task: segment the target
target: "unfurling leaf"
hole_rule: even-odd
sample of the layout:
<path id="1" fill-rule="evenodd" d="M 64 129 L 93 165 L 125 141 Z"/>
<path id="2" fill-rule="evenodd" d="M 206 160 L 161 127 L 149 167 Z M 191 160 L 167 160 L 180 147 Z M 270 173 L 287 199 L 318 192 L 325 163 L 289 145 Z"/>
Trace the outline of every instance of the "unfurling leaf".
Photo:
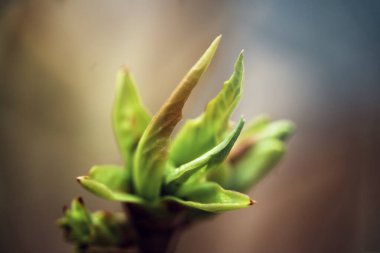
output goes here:
<path id="1" fill-rule="evenodd" d="M 93 240 L 94 241 L 93 245 L 105 247 L 109 246 L 113 246 L 124 245 L 129 243 L 134 240 L 134 237 L 132 229 L 125 216 L 123 213 L 111 213 L 103 211 L 98 211 L 91 214 L 92 218 L 92 225 L 94 229 L 94 233 Z"/>
<path id="2" fill-rule="evenodd" d="M 132 170 L 133 157 L 137 144 L 149 122 L 151 117 L 143 105 L 141 101 L 133 78 L 130 72 L 125 67 L 118 72 L 116 92 L 115 100 L 113 108 L 112 117 L 114 133 L 121 153 L 128 170 Z"/>
<path id="3" fill-rule="evenodd" d="M 118 166 L 111 166 L 96 166 L 91 169 L 89 175 L 85 176 L 77 177 L 77 181 L 87 190 L 97 196 L 107 200 L 116 201 L 135 203 L 141 204 L 143 201 L 141 198 L 135 195 L 127 193 L 124 188 L 123 179 L 125 180 L 125 171 L 121 168 L 116 167 Z"/>
<path id="4" fill-rule="evenodd" d="M 221 142 L 210 150 L 197 158 L 175 169 L 170 171 L 171 173 L 166 176 L 165 181 L 169 189 L 178 188 L 182 184 L 186 182 L 189 178 L 201 169 L 205 168 L 205 174 L 207 169 L 211 168 L 220 164 L 224 161 L 238 137 L 243 127 L 245 122 L 242 117 L 234 130 Z"/>
<path id="5" fill-rule="evenodd" d="M 204 182 L 204 183 L 193 185 L 186 185 L 186 187 L 182 187 L 180 191 L 176 194 L 181 198 L 174 197 L 172 196 L 166 197 L 163 199 L 174 201 L 190 208 L 198 209 L 209 212 L 219 212 L 243 208 L 253 204 L 253 201 L 247 195 L 237 192 L 229 190 L 224 189 L 216 183 L 212 182 Z"/>
<path id="6" fill-rule="evenodd" d="M 275 121 L 271 123 L 265 127 L 255 135 L 254 134 L 254 139 L 257 141 L 270 138 L 276 138 L 280 140 L 285 141 L 294 131 L 294 125 L 291 121 L 285 120 L 278 120 L 280 121 Z"/>
<path id="7" fill-rule="evenodd" d="M 91 226 L 92 220 L 91 216 L 89 212 L 85 207 L 81 198 L 78 198 L 73 200 L 70 207 L 64 209 L 64 216 L 58 220 L 58 225 L 64 230 L 66 239 L 73 242 L 77 243 L 79 245 L 88 245 L 91 241 L 91 236 L 93 233 Z"/>
<path id="8" fill-rule="evenodd" d="M 241 191 L 247 190 L 248 188 L 252 186 L 256 183 L 272 168 L 277 164 L 285 152 L 284 143 L 280 140 L 273 138 L 269 138 L 261 141 L 256 144 L 235 164 L 232 170 L 231 179 L 231 183 L 229 184 L 229 188 L 234 190 Z"/>
<path id="9" fill-rule="evenodd" d="M 81 247 L 89 247 L 90 245 L 94 247 L 101 247 L 125 245 L 134 239 L 132 234 L 131 227 L 128 223 L 123 213 L 110 213 L 102 211 L 91 213 L 85 207 L 81 198 L 73 200 L 70 207 L 64 210 L 64 216 L 58 220 L 58 224 L 63 230 L 67 240 L 75 243 Z"/>
<path id="10" fill-rule="evenodd" d="M 242 132 L 240 137 L 238 141 L 243 140 L 246 138 L 250 138 L 255 135 L 266 127 L 270 122 L 270 120 L 268 116 L 266 115 L 259 115 L 249 122 L 247 124 L 245 128 Z"/>
<path id="11" fill-rule="evenodd" d="M 133 177 L 134 189 L 138 195 L 149 200 L 155 200 L 159 195 L 167 157 L 170 136 L 174 128 L 182 117 L 182 109 L 192 90 L 196 85 L 204 72 L 207 68 L 216 50 L 220 40 L 220 36 L 214 40 L 210 46 L 194 66 L 189 71 L 165 103 L 152 119 L 148 125 L 138 145 L 134 160 L 133 173 Z"/>
<path id="12" fill-rule="evenodd" d="M 204 113 L 197 118 L 192 120 L 188 120 L 177 135 L 171 147 L 170 156 L 171 162 L 172 160 L 177 167 L 192 160 L 206 152 L 221 141 L 228 129 L 229 118 L 240 98 L 241 94 L 241 88 L 244 70 L 243 61 L 243 53 L 241 53 L 236 62 L 234 67 L 234 71 L 229 80 L 225 82 L 223 87 L 217 96 L 208 103 Z"/>
<path id="13" fill-rule="evenodd" d="M 127 188 L 128 175 L 127 171 L 123 168 L 119 166 L 115 165 L 96 165 L 91 168 L 88 176 L 93 180 L 106 185 L 108 188 L 114 191 L 127 191 L 128 187 Z"/>

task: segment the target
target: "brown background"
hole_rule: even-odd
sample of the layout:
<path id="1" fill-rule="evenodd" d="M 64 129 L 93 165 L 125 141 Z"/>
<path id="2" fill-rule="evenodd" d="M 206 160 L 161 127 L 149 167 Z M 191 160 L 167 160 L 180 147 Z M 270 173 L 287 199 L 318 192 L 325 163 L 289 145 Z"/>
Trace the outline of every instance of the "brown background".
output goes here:
<path id="1" fill-rule="evenodd" d="M 193 117 L 200 113 L 208 100 L 214 96 L 230 73 L 236 56 L 244 47 L 246 72 L 243 97 L 234 117 L 244 114 L 247 120 L 264 111 L 276 118 L 289 118 L 297 124 L 297 132 L 289 144 L 286 159 L 249 194 L 259 203 L 250 208 L 225 214 L 194 227 L 185 233 L 180 242 L 178 252 L 208 252 L 303 253 L 380 251 L 380 179 L 379 164 L 375 156 L 379 155 L 380 91 L 380 6 L 379 1 L 295 1 L 289 0 L 255 1 L 145 1 L 57 0 L 1 1 L 0 6 L 0 162 L 0 252 L 71 252 L 70 246 L 62 241 L 61 234 L 53 223 L 61 214 L 61 206 L 81 194 L 91 209 L 104 208 L 117 211 L 119 205 L 96 199 L 79 187 L 74 177 L 85 173 L 92 164 L 121 163 L 112 134 L 110 114 L 114 91 L 115 72 L 120 65 L 127 64 L 136 76 L 144 100 L 150 111 L 155 112 L 186 71 L 215 36 L 223 34 L 222 44 L 207 74 L 195 91 L 185 109 L 185 117 Z"/>

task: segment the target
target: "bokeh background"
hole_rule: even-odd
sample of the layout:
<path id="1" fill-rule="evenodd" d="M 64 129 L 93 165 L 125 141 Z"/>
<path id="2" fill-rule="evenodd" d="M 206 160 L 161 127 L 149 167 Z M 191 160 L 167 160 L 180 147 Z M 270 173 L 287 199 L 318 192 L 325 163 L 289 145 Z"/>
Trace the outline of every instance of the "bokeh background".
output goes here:
<path id="1" fill-rule="evenodd" d="M 220 48 L 209 70 L 192 95 L 185 109 L 185 117 L 190 118 L 199 114 L 229 76 L 236 56 L 244 47 L 246 70 L 243 95 L 234 117 L 244 114 L 247 120 L 265 111 L 275 119 L 288 118 L 297 124 L 297 132 L 288 145 L 288 154 L 278 167 L 249 193 L 259 204 L 244 210 L 224 214 L 212 220 L 195 226 L 185 233 L 179 243 L 178 252 L 239 252 L 272 253 L 371 252 L 380 251 L 380 171 L 378 159 L 380 132 L 380 1 L 331 0 L 327 1 L 276 0 L 228 1 L 210 1 L 72 0 L 44 0 L 14 1 L 0 0 L 0 7 L 0 229 L 0 253 L 71 252 L 71 247 L 62 240 L 61 232 L 55 226 L 55 219 L 61 215 L 61 206 L 80 194 L 91 209 L 119 210 L 117 204 L 102 201 L 85 192 L 75 181 L 76 176 L 84 174 L 94 164 L 121 162 L 112 133 L 110 115 L 114 92 L 115 73 L 119 66 L 127 64 L 136 77 L 144 101 L 151 112 L 155 112 L 178 82 L 215 36 L 224 34 Z"/>

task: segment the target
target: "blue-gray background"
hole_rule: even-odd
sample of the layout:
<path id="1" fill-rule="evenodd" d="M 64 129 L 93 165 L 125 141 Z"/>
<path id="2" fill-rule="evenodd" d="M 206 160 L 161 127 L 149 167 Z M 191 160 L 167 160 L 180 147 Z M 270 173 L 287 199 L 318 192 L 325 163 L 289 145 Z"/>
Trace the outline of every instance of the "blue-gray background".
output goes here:
<path id="1" fill-rule="evenodd" d="M 359 252 L 380 250 L 380 180 L 379 163 L 376 157 L 379 153 L 380 99 L 380 1 L 361 0 L 297 1 L 286 0 L 228 1 L 146 1 L 56 0 L 0 1 L 0 165 L 0 252 L 71 252 L 70 246 L 63 242 L 54 222 L 61 214 L 61 206 L 81 194 L 91 209 L 105 208 L 116 211 L 119 206 L 92 197 L 76 184 L 75 177 L 82 174 L 93 164 L 121 163 L 112 134 L 110 115 L 114 91 L 114 77 L 118 67 L 126 63 L 134 73 L 146 105 L 154 113 L 183 75 L 215 36 L 223 34 L 222 44 L 207 74 L 194 92 L 185 109 L 185 117 L 195 117 L 217 92 L 230 73 L 236 56 L 244 47 L 246 72 L 243 97 L 234 117 L 244 114 L 247 120 L 264 111 L 274 118 L 289 118 L 297 124 L 297 133 L 289 143 L 287 156 L 275 170 L 249 193 L 259 204 L 247 209 L 229 213 L 194 227 L 185 233 L 179 243 L 178 252 L 251 252 L 264 253 Z"/>

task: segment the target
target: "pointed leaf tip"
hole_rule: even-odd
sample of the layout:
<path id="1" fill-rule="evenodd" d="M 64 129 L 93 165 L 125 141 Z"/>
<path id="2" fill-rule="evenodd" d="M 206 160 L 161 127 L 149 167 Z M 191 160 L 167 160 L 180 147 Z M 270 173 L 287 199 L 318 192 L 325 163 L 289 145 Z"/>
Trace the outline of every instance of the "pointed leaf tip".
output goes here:
<path id="1" fill-rule="evenodd" d="M 133 181 L 136 192 L 143 197 L 150 200 L 157 198 L 159 194 L 168 152 L 169 140 L 174 128 L 182 117 L 182 109 L 191 92 L 198 82 L 202 75 L 206 70 L 214 55 L 218 46 L 221 37 L 219 35 L 185 76 L 180 83 L 172 93 L 165 103 L 151 120 L 143 134 L 137 148 L 136 154 L 134 158 L 133 175 Z"/>
<path id="2" fill-rule="evenodd" d="M 126 164 L 127 169 L 131 171 L 132 163 L 132 158 L 136 148 L 137 144 L 140 139 L 142 134 L 150 120 L 150 115 L 141 101 L 133 76 L 126 66 L 122 66 L 118 72 L 116 84 L 116 91 L 112 114 L 113 129 L 119 149 Z"/>
<path id="3" fill-rule="evenodd" d="M 224 140 L 204 154 L 189 162 L 180 166 L 165 177 L 165 182 L 168 186 L 169 190 L 175 191 L 176 189 L 193 175 L 205 167 L 206 171 L 214 166 L 221 164 L 226 158 L 238 137 L 245 123 L 245 118 L 241 117 L 239 122 L 235 128 L 231 133 L 226 136 Z"/>
<path id="4" fill-rule="evenodd" d="M 224 84 L 221 90 L 207 105 L 204 113 L 195 119 L 189 120 L 186 122 L 175 138 L 170 151 L 170 157 L 176 166 L 179 166 L 192 160 L 209 150 L 221 141 L 228 130 L 229 126 L 229 118 L 241 97 L 243 76 L 244 72 L 243 55 L 242 52 L 238 57 L 234 65 L 234 70 L 231 76 Z M 191 146 L 191 149 L 187 148 Z"/>

